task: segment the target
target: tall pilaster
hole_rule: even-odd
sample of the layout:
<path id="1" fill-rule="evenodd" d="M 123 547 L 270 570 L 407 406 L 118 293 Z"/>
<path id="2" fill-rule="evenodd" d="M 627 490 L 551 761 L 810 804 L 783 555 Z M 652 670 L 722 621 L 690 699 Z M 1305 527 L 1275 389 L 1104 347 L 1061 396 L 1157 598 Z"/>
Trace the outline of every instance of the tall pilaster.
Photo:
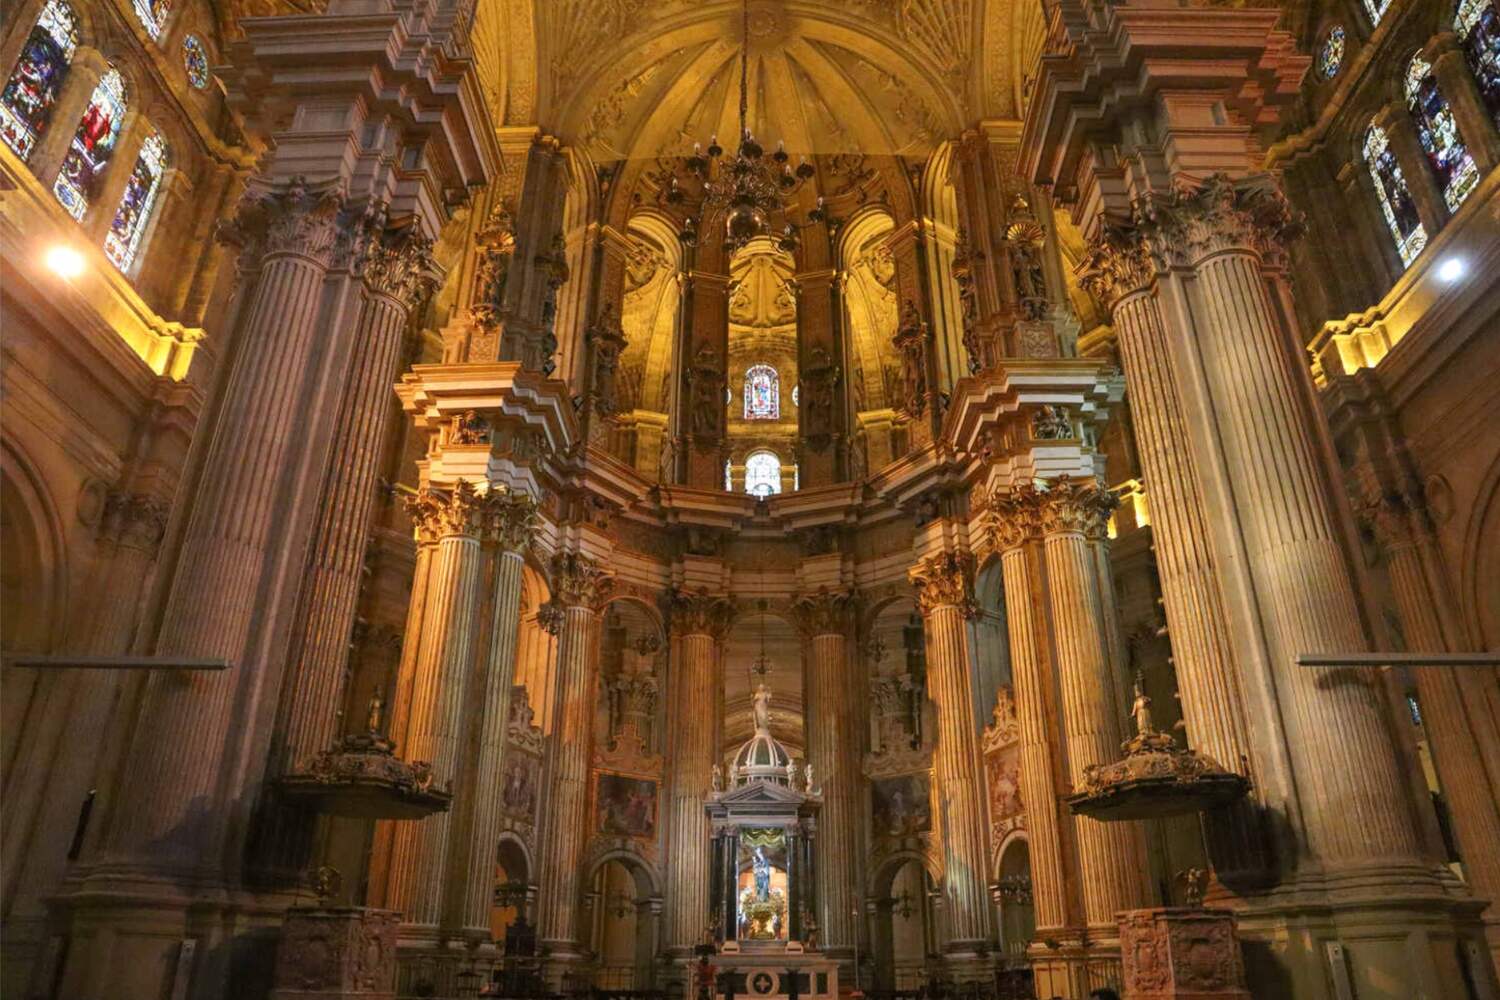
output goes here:
<path id="1" fill-rule="evenodd" d="M 1500 841 L 1500 685 L 1491 669 L 1423 667 L 1413 668 L 1422 715 L 1442 789 L 1448 803 L 1465 872 L 1476 896 L 1492 901 L 1486 916 L 1486 930 L 1492 954 L 1500 962 L 1500 852 L 1494 848 Z M 1417 497 L 1391 494 L 1369 505 L 1365 512 L 1386 555 L 1388 575 L 1409 650 L 1428 652 L 1456 651 L 1463 644 L 1442 621 L 1437 609 L 1452 605 L 1425 505 Z"/>
<path id="2" fill-rule="evenodd" d="M 427 487 L 408 502 L 421 545 L 430 546 L 423 615 L 418 632 L 408 634 L 405 642 L 416 650 L 410 661 L 410 677 L 399 680 L 397 713 L 404 721 L 403 758 L 430 763 L 435 786 L 448 788 L 458 772 L 462 750 L 464 713 L 478 635 L 484 587 L 482 538 L 489 515 L 490 498 L 462 482 L 446 492 Z M 403 912 L 402 938 L 412 943 L 434 938 L 441 922 L 451 812 L 441 812 L 419 822 L 394 823 L 385 906 Z"/>
<path id="3" fill-rule="evenodd" d="M 1096 243 L 1081 270 L 1081 282 L 1111 309 L 1131 402 L 1132 425 L 1145 480 L 1153 530 L 1152 536 L 1188 745 L 1232 770 L 1239 770 L 1250 757 L 1239 665 L 1235 662 L 1198 473 L 1189 449 L 1185 417 L 1158 303 L 1151 291 L 1155 270 L 1138 245 L 1105 239 Z M 1204 815 L 1204 825 L 1216 878 L 1235 884 L 1262 879 L 1266 873 L 1265 844 L 1249 802 L 1232 810 Z"/>
<path id="4" fill-rule="evenodd" d="M 718 757 L 718 703 L 720 688 L 722 642 L 734 615 L 729 598 L 712 594 L 675 591 L 668 598 L 672 652 L 676 660 L 670 670 L 668 695 L 667 804 L 666 945 L 673 957 L 686 957 L 703 938 L 703 929 L 710 919 L 708 854 L 710 831 L 704 804 L 712 785 L 712 769 Z"/>
<path id="5" fill-rule="evenodd" d="M 971 558 L 962 552 L 938 552 L 923 559 L 909 574 L 923 619 L 926 645 L 929 695 L 936 707 L 938 731 L 934 749 L 934 789 L 940 814 L 944 861 L 943 886 L 949 933 L 947 949 L 960 975 L 966 964 L 976 973 L 982 971 L 982 957 L 989 948 L 992 936 L 987 878 L 988 868 L 983 790 L 968 641 L 968 620 L 974 613 Z"/>
<path id="6" fill-rule="evenodd" d="M 471 940 L 490 940 L 490 916 L 494 895 L 494 859 L 501 832 L 502 783 L 520 618 L 525 554 L 537 519 L 537 501 L 522 493 L 509 493 L 497 498 L 489 528 L 496 547 L 494 580 L 491 592 L 492 616 L 482 670 L 482 699 L 479 703 L 479 743 L 463 788 L 459 790 L 454 804 L 463 806 L 468 825 L 466 842 L 450 846 L 447 871 L 457 898 L 447 907 L 449 919 Z"/>
<path id="7" fill-rule="evenodd" d="M 557 676 L 553 734 L 547 750 L 544 784 L 547 798 L 541 829 L 542 856 L 537 935 L 553 964 L 550 973 L 556 978 L 583 957 L 579 922 L 580 864 L 588 832 L 589 775 L 597 697 L 600 618 L 599 603 L 612 586 L 612 578 L 595 560 L 573 551 L 560 552 L 553 560 L 553 602 L 562 609 L 557 655 Z"/>
<path id="8" fill-rule="evenodd" d="M 1102 570 L 1096 551 L 1104 545 L 1107 519 L 1116 502 L 1107 491 L 1062 477 L 1038 498 L 1055 642 L 1068 775 L 1073 788 L 1083 788 L 1085 768 L 1112 762 L 1119 758 L 1124 712 L 1118 701 L 1122 666 L 1110 641 L 1109 616 L 1113 615 L 1112 583 Z M 1135 823 L 1104 823 L 1088 817 L 1075 817 L 1085 919 L 1092 938 L 1103 940 L 1117 939 L 1116 912 L 1150 904 L 1144 841 Z"/>
<path id="9" fill-rule="evenodd" d="M 823 591 L 798 598 L 792 605 L 798 626 L 809 644 L 805 661 L 806 718 L 813 721 L 806 729 L 807 761 L 824 796 L 818 820 L 818 849 L 823 859 L 818 871 L 817 917 L 824 949 L 840 954 L 852 950 L 858 943 L 862 852 L 859 821 L 865 799 L 861 777 L 862 734 L 868 727 L 860 716 L 851 677 L 847 643 L 855 597 L 852 593 Z"/>
<path id="10" fill-rule="evenodd" d="M 992 500 L 994 539 L 1001 556 L 1005 606 L 1019 737 L 1019 775 L 1022 799 L 1026 807 L 1035 924 L 1038 938 L 1046 932 L 1058 932 L 1076 923 L 1069 904 L 1064 827 L 1060 819 L 1057 782 L 1061 763 L 1053 748 L 1061 744 L 1046 609 L 1045 570 L 1040 531 L 1040 512 L 1035 493 L 998 496 Z M 1056 986 L 1041 993 L 1066 992 Z"/>

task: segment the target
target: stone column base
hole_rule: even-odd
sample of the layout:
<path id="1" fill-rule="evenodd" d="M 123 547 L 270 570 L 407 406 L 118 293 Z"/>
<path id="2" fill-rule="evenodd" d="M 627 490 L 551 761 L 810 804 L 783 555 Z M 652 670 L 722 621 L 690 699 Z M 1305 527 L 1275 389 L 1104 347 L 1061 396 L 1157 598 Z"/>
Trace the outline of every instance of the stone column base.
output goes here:
<path id="1" fill-rule="evenodd" d="M 1154 908 L 1121 912 L 1119 921 L 1125 1000 L 1251 1000 L 1245 984 L 1244 965 L 1235 928 L 1235 915 L 1227 910 L 1191 908 Z"/>
<path id="2" fill-rule="evenodd" d="M 400 913 L 359 907 L 314 908 L 296 907 L 286 911 L 277 958 L 273 1000 L 394 1000 L 396 988 L 396 950 Z"/>

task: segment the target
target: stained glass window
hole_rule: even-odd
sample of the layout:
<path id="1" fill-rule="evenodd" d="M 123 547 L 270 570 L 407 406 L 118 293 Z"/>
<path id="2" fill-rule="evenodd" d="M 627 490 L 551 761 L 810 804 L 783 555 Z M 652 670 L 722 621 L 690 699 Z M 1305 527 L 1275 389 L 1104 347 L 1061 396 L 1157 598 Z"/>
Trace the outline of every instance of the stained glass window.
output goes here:
<path id="1" fill-rule="evenodd" d="M 119 270 L 126 271 L 134 260 L 160 188 L 167 161 L 167 145 L 160 135 L 153 133 L 143 144 L 104 243 L 105 253 Z"/>
<path id="2" fill-rule="evenodd" d="M 134 8 L 138 18 L 149 35 L 154 40 L 159 39 L 172 7 L 172 0 L 133 0 Z"/>
<path id="3" fill-rule="evenodd" d="M 54 187 L 54 194 L 67 211 L 76 219 L 82 220 L 99 181 L 107 167 L 117 141 L 126 108 L 125 82 L 117 70 L 110 69 L 103 76 L 93 93 L 68 149 Z"/>
<path id="4" fill-rule="evenodd" d="M 745 376 L 744 399 L 744 419 L 779 419 L 779 380 L 777 370 L 768 365 L 761 364 L 750 367 Z"/>
<path id="5" fill-rule="evenodd" d="M 758 497 L 765 497 L 782 492 L 780 459 L 771 451 L 755 451 L 746 458 L 745 469 L 745 491 Z"/>
<path id="6" fill-rule="evenodd" d="M 1378 24 L 1390 5 L 1391 0 L 1364 0 L 1365 6 L 1373 24 Z"/>
<path id="7" fill-rule="evenodd" d="M 1366 135 L 1363 152 L 1374 182 L 1383 213 L 1391 230 L 1404 265 L 1409 265 L 1426 245 L 1427 238 L 1400 167 L 1389 147 L 1389 140 L 1381 127 L 1372 123 Z"/>
<path id="8" fill-rule="evenodd" d="M 1320 74 L 1324 79 L 1331 79 L 1337 74 L 1341 66 L 1345 51 L 1345 32 L 1342 25 L 1334 25 L 1327 31 L 1319 48 L 1317 58 L 1317 67 Z"/>
<path id="9" fill-rule="evenodd" d="M 1449 105 L 1439 88 L 1430 65 L 1418 54 L 1409 64 L 1406 80 L 1406 95 L 1421 144 L 1450 211 L 1456 210 L 1478 183 L 1479 172 L 1460 135 Z"/>
<path id="10" fill-rule="evenodd" d="M 205 89 L 209 81 L 209 63 L 206 50 L 201 40 L 196 35 L 190 34 L 183 38 L 183 59 L 189 84 L 197 89 Z"/>
<path id="11" fill-rule="evenodd" d="M 73 10 L 62 0 L 51 0 L 44 8 L 23 47 L 13 71 L 0 95 L 0 134 L 13 151 L 23 159 L 27 158 L 49 121 L 52 109 L 68 71 L 77 42 L 77 26 Z"/>
<path id="12" fill-rule="evenodd" d="M 1454 28 L 1462 40 L 1465 56 L 1475 77 L 1483 100 L 1495 121 L 1500 127 L 1500 9 L 1494 0 L 1459 0 Z"/>
<path id="13" fill-rule="evenodd" d="M 732 461 L 726 460 L 724 468 L 724 487 L 727 492 L 733 490 L 732 467 Z"/>

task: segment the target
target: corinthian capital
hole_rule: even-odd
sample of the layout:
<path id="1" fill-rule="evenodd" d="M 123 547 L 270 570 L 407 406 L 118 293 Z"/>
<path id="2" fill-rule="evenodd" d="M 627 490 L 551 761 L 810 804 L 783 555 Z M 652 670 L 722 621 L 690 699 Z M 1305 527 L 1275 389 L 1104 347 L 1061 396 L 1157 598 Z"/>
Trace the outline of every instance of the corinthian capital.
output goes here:
<path id="1" fill-rule="evenodd" d="M 940 552 L 925 558 L 909 571 L 909 579 L 916 591 L 916 601 L 920 612 L 925 616 L 942 607 L 957 607 L 967 617 L 972 617 L 977 609 L 973 599 L 973 569 L 972 558 L 964 552 Z"/>
<path id="2" fill-rule="evenodd" d="M 552 580 L 554 601 L 564 606 L 585 607 L 594 607 L 607 596 L 613 587 L 613 575 L 602 567 L 596 560 L 576 552 L 564 551 L 556 554 L 552 562 Z"/>
<path id="3" fill-rule="evenodd" d="M 996 551 L 1003 552 L 1017 548 L 1030 540 L 1040 537 L 1044 494 L 1028 483 L 1005 491 L 997 491 L 991 495 L 988 505 L 987 524 L 992 533 Z"/>
<path id="4" fill-rule="evenodd" d="M 414 496 L 406 498 L 405 506 L 413 521 L 419 541 L 435 542 L 444 537 L 457 536 L 481 537 L 491 514 L 492 505 L 487 494 L 480 494 L 468 482 L 460 482 L 450 489 L 424 487 Z"/>
<path id="5" fill-rule="evenodd" d="M 1212 175 L 1195 188 L 1180 188 L 1166 195 L 1145 195 L 1134 204 L 1134 224 L 1146 242 L 1157 268 L 1175 265 L 1190 266 L 1217 252 L 1250 251 L 1269 261 L 1279 261 L 1285 254 L 1287 245 L 1302 232 L 1302 222 L 1271 177 L 1264 175 L 1234 181 L 1222 173 Z"/>
<path id="6" fill-rule="evenodd" d="M 279 255 L 295 255 L 308 258 L 326 267 L 330 263 L 340 231 L 340 215 L 345 199 L 342 186 L 309 187 L 304 178 L 296 176 L 283 188 L 246 194 L 233 219 L 222 224 L 218 234 L 221 240 L 239 246 L 244 257 Z"/>
<path id="7" fill-rule="evenodd" d="M 538 519 L 538 503 L 534 498 L 524 493 L 510 490 L 502 490 L 490 494 L 489 538 L 499 545 L 501 549 L 512 552 L 523 552 L 529 543 Z"/>
<path id="8" fill-rule="evenodd" d="M 1045 492 L 1041 493 L 1040 513 L 1042 530 L 1045 534 L 1080 533 L 1092 540 L 1106 538 L 1109 517 L 1118 505 L 1118 500 L 1114 495 L 1090 483 L 1078 482 L 1065 475 L 1053 481 Z"/>
<path id="9" fill-rule="evenodd" d="M 1110 227 L 1088 244 L 1084 256 L 1074 269 L 1079 285 L 1110 309 L 1124 297 L 1148 287 L 1155 275 L 1152 257 L 1138 233 L 1126 228 Z"/>
<path id="10" fill-rule="evenodd" d="M 711 635 L 716 641 L 723 639 L 734 617 L 734 605 L 726 596 L 711 594 L 702 589 L 696 593 L 673 588 L 664 601 L 668 613 L 671 631 L 677 635 Z"/>
<path id="11" fill-rule="evenodd" d="M 825 586 L 813 594 L 799 596 L 793 601 L 791 609 L 796 623 L 801 632 L 808 637 L 823 635 L 841 635 L 846 633 L 858 597 L 851 591 L 829 591 Z"/>
<path id="12" fill-rule="evenodd" d="M 394 298 L 410 310 L 418 308 L 436 288 L 438 269 L 432 254 L 432 240 L 410 229 L 396 232 L 387 231 L 370 244 L 363 262 L 364 280 L 372 291 Z"/>

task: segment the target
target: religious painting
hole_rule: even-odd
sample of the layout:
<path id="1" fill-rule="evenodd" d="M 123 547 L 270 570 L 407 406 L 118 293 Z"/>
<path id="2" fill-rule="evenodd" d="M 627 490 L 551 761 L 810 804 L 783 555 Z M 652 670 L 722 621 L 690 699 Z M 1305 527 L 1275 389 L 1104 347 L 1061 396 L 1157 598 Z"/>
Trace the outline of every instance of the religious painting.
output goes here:
<path id="1" fill-rule="evenodd" d="M 537 801 L 538 775 L 540 764 L 537 759 L 527 754 L 509 753 L 506 758 L 502 783 L 502 807 L 507 813 L 530 821 L 534 817 Z"/>
<path id="2" fill-rule="evenodd" d="M 1024 813 L 1019 784 L 1019 774 L 1018 745 L 1013 744 L 986 757 L 986 770 L 992 822 L 1001 826 L 1017 819 Z"/>
<path id="3" fill-rule="evenodd" d="M 932 831 L 932 817 L 929 783 L 927 773 L 877 779 L 871 782 L 874 829 L 877 836 L 902 837 Z"/>
<path id="4" fill-rule="evenodd" d="M 13 71 L 0 95 L 0 135 L 19 157 L 26 159 L 46 126 L 67 73 L 77 44 L 76 18 L 71 8 L 62 0 L 50 0 L 42 10 L 21 51 Z"/>
<path id="5" fill-rule="evenodd" d="M 787 843 L 785 830 L 780 828 L 744 828 L 740 830 L 738 853 L 737 919 L 739 937 L 752 940 L 785 940 L 789 931 L 789 915 L 787 911 L 789 898 Z"/>
<path id="6" fill-rule="evenodd" d="M 599 831 L 609 835 L 650 838 L 655 835 L 657 804 L 657 781 L 605 773 L 598 776 L 596 799 Z"/>

